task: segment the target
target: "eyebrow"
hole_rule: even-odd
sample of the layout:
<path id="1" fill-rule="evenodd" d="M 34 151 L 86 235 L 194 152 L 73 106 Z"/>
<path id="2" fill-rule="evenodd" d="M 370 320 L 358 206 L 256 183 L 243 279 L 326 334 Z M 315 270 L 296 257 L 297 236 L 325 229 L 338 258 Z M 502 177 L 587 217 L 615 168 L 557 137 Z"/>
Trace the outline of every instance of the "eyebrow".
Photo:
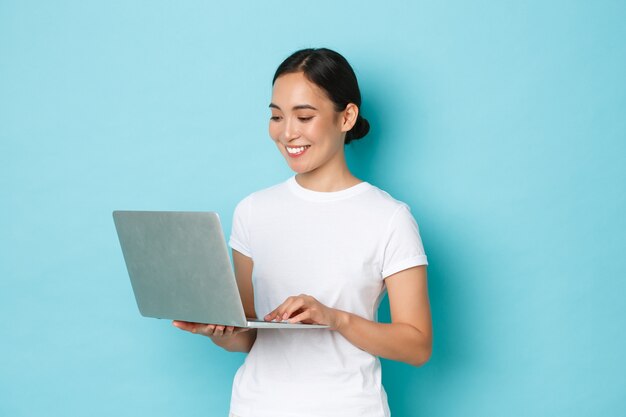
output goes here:
<path id="1" fill-rule="evenodd" d="M 299 105 L 293 106 L 292 110 L 308 109 L 313 110 L 318 110 L 318 109 L 311 105 L 307 104 L 303 104 Z M 280 107 L 273 103 L 270 103 L 269 106 L 270 108 L 274 108 L 280 110 L 281 110 Z"/>

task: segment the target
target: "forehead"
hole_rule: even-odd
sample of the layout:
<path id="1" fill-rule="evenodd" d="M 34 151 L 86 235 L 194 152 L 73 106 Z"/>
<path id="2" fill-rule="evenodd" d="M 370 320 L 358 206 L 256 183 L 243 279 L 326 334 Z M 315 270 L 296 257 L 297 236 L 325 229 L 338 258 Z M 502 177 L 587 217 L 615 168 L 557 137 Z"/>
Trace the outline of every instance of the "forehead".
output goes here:
<path id="1" fill-rule="evenodd" d="M 332 103 L 323 90 L 306 78 L 302 72 L 284 74 L 277 78 L 274 84 L 272 92 L 272 103 L 284 109 L 289 108 L 296 105 L 309 104 L 319 108 L 326 107 L 332 107 Z"/>

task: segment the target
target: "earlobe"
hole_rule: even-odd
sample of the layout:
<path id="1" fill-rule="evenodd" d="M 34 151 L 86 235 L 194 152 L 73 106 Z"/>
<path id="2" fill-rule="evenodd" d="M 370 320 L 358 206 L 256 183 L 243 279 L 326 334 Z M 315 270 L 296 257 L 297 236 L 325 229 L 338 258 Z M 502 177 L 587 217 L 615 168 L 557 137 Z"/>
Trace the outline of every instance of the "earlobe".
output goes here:
<path id="1" fill-rule="evenodd" d="M 346 132 L 352 129 L 356 122 L 359 112 L 359 108 L 353 103 L 349 103 L 343 112 L 342 129 L 343 132 Z"/>

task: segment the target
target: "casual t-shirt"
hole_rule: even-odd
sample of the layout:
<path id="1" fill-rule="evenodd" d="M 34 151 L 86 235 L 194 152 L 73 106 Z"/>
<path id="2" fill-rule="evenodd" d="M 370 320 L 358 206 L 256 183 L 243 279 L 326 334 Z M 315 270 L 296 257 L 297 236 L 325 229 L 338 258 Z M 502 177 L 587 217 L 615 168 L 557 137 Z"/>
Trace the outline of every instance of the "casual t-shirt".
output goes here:
<path id="1" fill-rule="evenodd" d="M 327 306 L 350 312 L 375 322 L 378 305 L 385 291 L 384 278 L 402 270 L 427 263 L 418 227 L 407 205 L 392 198 L 389 194 L 366 182 L 335 192 L 316 192 L 303 187 L 292 177 L 285 182 L 249 195 L 236 206 L 229 246 L 253 260 L 252 280 L 257 317 L 262 318 L 292 295 L 308 294 Z M 380 361 L 377 357 L 354 346 L 338 332 L 325 329 L 258 329 L 256 341 L 234 379 L 230 412 L 243 417 L 386 417 L 390 415 L 386 394 L 382 385 Z"/>

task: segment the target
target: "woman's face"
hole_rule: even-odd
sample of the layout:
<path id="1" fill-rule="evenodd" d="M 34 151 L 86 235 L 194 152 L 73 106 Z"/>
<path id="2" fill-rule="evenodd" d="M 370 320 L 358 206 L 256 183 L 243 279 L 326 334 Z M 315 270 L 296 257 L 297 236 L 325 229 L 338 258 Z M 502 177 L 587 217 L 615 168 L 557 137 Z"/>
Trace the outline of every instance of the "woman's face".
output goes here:
<path id="1" fill-rule="evenodd" d="M 346 118 L 346 113 L 353 112 L 355 105 L 349 106 L 343 112 L 336 112 L 333 103 L 318 86 L 306 79 L 302 72 L 284 74 L 275 80 L 270 107 L 271 115 L 269 126 L 269 133 L 292 170 L 298 173 L 307 173 L 322 167 L 345 163 L 344 154 L 344 144 L 345 132 L 351 128 L 354 123 L 350 117 Z"/>

